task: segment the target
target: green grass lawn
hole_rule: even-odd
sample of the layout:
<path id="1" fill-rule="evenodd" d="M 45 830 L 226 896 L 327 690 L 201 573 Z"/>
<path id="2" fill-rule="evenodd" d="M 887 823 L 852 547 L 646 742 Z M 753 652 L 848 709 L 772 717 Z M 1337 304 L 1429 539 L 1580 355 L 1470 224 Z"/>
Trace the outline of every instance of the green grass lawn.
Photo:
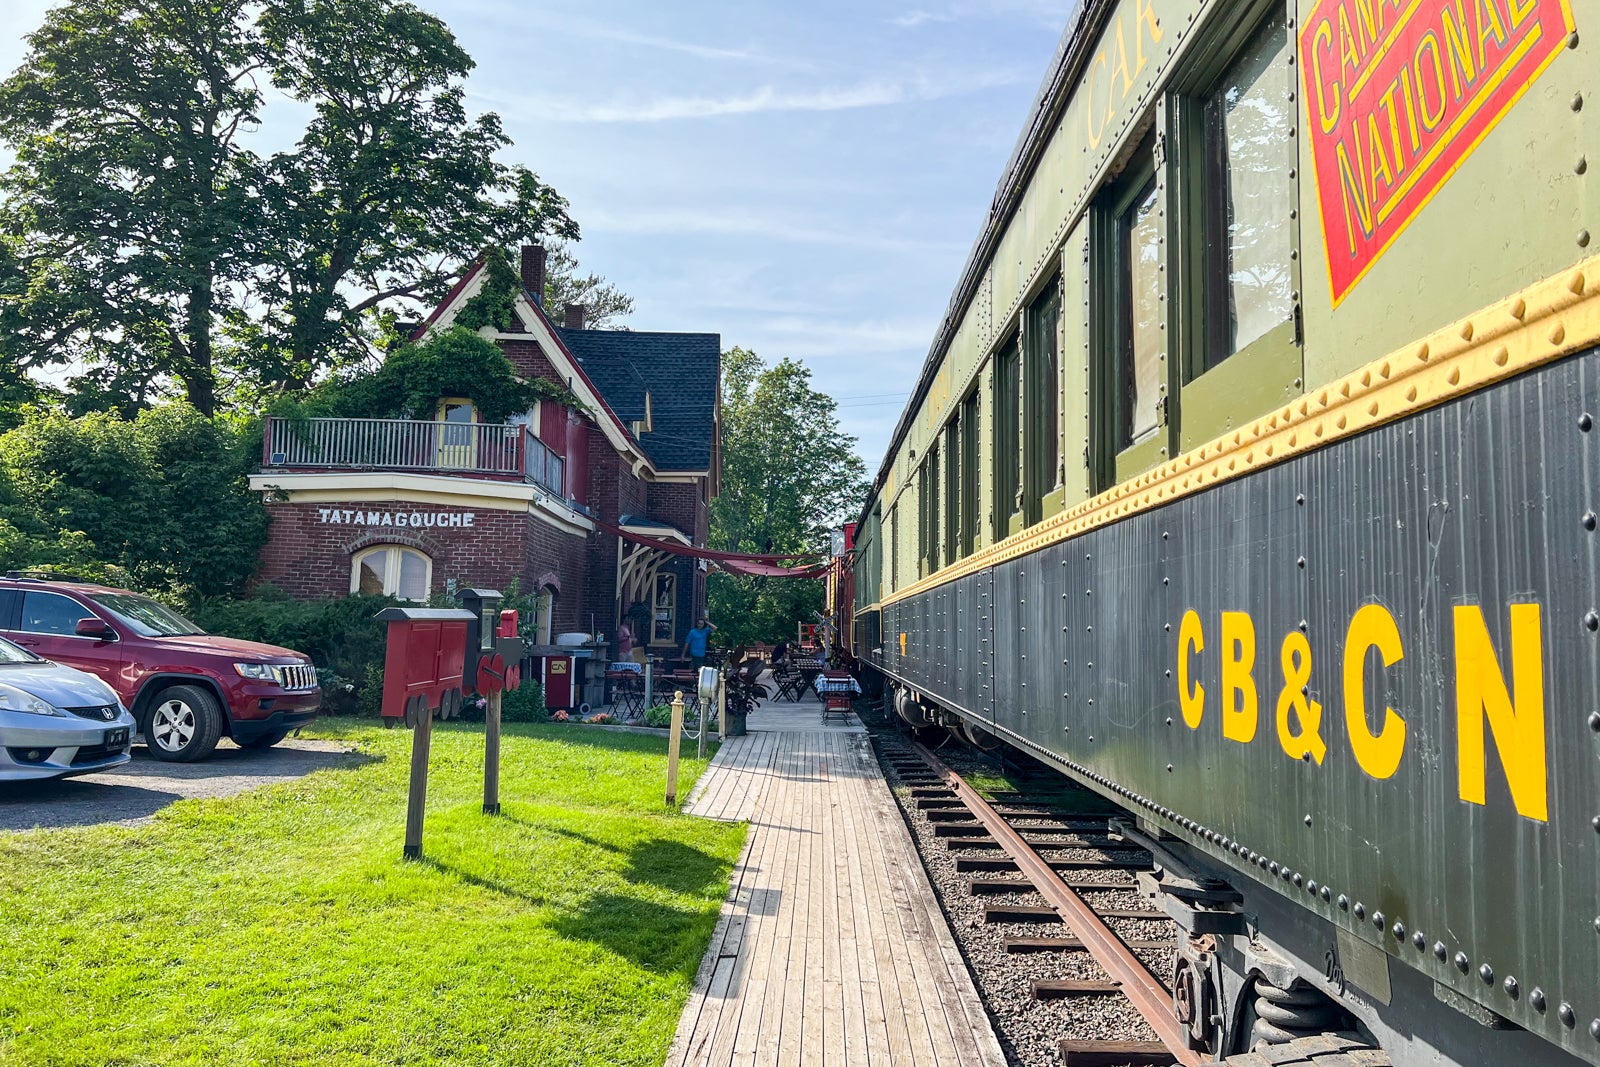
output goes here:
<path id="1" fill-rule="evenodd" d="M 22 1065 L 207 1065 L 660 1064 L 724 897 L 745 829 L 664 812 L 665 743 L 659 739 L 571 726 L 507 726 L 503 750 L 501 818 L 481 815 L 482 727 L 435 725 L 423 862 L 401 860 L 410 734 L 361 722 L 321 722 L 314 735 L 351 743 L 369 760 L 227 799 L 182 801 L 139 828 L 97 827 L 0 834 L 0 1064 Z M 690 758 L 682 767 L 681 797 L 705 766 Z"/>

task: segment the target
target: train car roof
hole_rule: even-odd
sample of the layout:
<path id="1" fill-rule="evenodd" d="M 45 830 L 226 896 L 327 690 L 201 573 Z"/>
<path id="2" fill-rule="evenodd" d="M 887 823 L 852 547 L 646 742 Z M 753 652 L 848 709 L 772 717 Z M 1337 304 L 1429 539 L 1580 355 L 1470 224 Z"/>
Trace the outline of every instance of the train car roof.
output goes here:
<path id="1" fill-rule="evenodd" d="M 872 495 L 862 513 L 863 519 L 884 482 L 897 448 L 942 359 L 957 325 L 990 259 L 999 234 L 1011 215 L 1068 94 L 1065 90 L 1081 68 L 1093 37 L 1116 5 L 1115 0 L 1074 0 L 1067 18 L 1067 24 L 1029 111 L 1027 121 L 1004 167 L 982 229 L 974 243 L 913 390 L 891 436 L 890 444 L 874 480 Z"/>

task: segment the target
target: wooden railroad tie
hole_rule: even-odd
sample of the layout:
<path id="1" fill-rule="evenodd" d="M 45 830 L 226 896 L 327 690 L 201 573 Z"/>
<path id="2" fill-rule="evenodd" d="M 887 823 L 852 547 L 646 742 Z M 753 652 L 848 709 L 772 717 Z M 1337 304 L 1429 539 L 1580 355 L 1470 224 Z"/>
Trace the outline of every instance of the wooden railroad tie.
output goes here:
<path id="1" fill-rule="evenodd" d="M 1167 1067 L 1177 1063 L 1176 1057 L 1161 1042 L 1101 1040 L 1089 1041 L 1063 1039 L 1058 1043 L 1065 1067 Z"/>
<path id="2" fill-rule="evenodd" d="M 1119 860 L 1073 860 L 1058 859 L 1045 861 L 1055 871 L 1084 870 L 1110 870 L 1114 871 L 1139 870 L 1148 867 L 1150 863 Z M 1015 861 L 1008 856 L 986 857 L 956 857 L 956 870 L 965 872 L 988 871 L 1008 871 L 1018 869 Z M 953 846 L 971 849 L 999 848 L 998 843 L 983 844 L 980 840 L 963 840 L 952 842 Z"/>
<path id="3" fill-rule="evenodd" d="M 1036 888 L 1033 883 L 1022 879 L 984 878 L 973 878 L 970 884 L 971 895 L 978 895 L 1033 892 Z M 1092 881 L 1083 879 L 1061 879 L 1067 886 L 1076 891 L 1127 891 L 1134 888 L 1136 883 L 1129 881 L 1112 883 Z"/>
<path id="4" fill-rule="evenodd" d="M 1055 909 L 1047 906 L 991 905 L 982 905 L 982 914 L 984 923 L 1021 923 L 1060 924 L 1064 921 Z M 1145 909 L 1096 909 L 1095 914 L 1102 919 L 1166 919 L 1171 918 L 1164 912 Z"/>
<path id="5" fill-rule="evenodd" d="M 1023 954 L 1062 951 L 1085 951 L 1086 947 L 1080 938 L 1074 937 L 1009 937 L 1004 939 L 1004 950 L 1009 954 Z M 1149 951 L 1168 950 L 1174 947 L 1175 942 L 1168 940 L 1129 940 L 1122 943 L 1133 951 Z"/>
<path id="6" fill-rule="evenodd" d="M 1122 992 L 1120 983 L 1096 980 L 1036 979 L 1030 982 L 1030 993 L 1036 999 L 1061 999 L 1079 996 L 1116 994 Z"/>

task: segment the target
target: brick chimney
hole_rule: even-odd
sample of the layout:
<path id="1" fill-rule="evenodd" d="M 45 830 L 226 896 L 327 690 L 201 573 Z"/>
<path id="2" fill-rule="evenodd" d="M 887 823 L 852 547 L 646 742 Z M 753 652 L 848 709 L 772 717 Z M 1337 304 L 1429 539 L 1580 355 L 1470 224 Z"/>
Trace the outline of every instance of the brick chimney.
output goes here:
<path id="1" fill-rule="evenodd" d="M 586 309 L 583 304 L 569 304 L 565 306 L 564 317 L 564 328 L 579 330 L 584 328 Z"/>
<path id="2" fill-rule="evenodd" d="M 543 306 L 546 272 L 547 251 L 540 245 L 521 245 L 520 272 L 523 287 L 530 292 L 536 304 Z"/>

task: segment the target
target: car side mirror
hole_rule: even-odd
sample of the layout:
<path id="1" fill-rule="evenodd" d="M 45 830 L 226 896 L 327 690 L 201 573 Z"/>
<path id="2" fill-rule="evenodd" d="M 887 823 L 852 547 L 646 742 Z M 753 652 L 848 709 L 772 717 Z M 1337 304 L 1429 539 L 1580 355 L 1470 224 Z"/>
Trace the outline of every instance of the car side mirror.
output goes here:
<path id="1" fill-rule="evenodd" d="M 83 618 L 78 621 L 75 627 L 76 636 L 92 638 L 104 641 L 115 640 L 116 636 L 115 631 L 104 620 L 97 618 Z"/>

